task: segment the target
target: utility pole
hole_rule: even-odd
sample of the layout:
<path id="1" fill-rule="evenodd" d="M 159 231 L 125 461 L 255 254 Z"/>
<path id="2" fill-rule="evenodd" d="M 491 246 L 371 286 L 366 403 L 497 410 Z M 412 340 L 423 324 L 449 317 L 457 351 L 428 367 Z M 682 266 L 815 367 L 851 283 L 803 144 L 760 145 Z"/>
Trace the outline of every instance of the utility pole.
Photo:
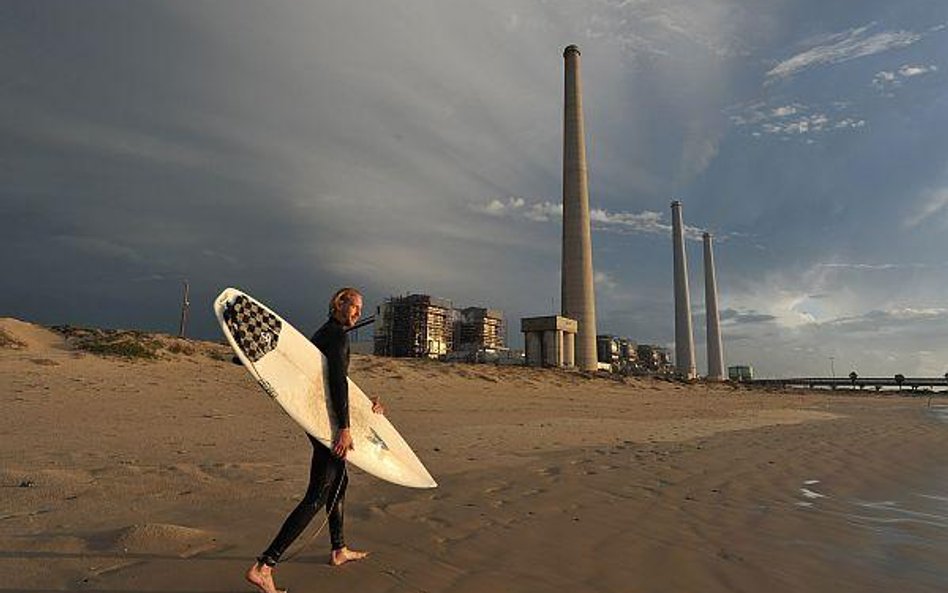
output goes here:
<path id="1" fill-rule="evenodd" d="M 184 338 L 186 334 L 186 330 L 189 310 L 189 284 L 186 279 L 184 282 L 184 288 L 179 329 L 178 337 Z"/>

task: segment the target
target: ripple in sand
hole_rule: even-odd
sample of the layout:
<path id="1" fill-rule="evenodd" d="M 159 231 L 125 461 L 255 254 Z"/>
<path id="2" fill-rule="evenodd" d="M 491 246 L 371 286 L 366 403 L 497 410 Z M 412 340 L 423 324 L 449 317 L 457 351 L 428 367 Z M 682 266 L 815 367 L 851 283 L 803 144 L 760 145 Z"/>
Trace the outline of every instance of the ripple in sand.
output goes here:
<path id="1" fill-rule="evenodd" d="M 127 554 L 163 555 L 181 557 L 188 557 L 217 548 L 217 540 L 211 533 L 204 530 L 174 524 L 154 523 L 146 523 L 133 525 L 105 535 L 99 541 L 99 547 L 117 549 Z"/>

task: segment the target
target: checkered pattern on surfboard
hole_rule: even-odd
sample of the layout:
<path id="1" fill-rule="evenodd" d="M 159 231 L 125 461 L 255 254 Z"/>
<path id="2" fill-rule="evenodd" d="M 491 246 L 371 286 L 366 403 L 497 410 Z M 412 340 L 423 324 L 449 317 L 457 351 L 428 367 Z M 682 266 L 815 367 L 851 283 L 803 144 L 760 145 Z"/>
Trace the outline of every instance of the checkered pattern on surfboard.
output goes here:
<path id="1" fill-rule="evenodd" d="M 237 344 L 248 359 L 252 362 L 256 362 L 270 351 L 276 348 L 282 325 L 279 319 L 254 302 L 242 295 L 238 295 L 226 308 L 223 315 L 226 323 Z"/>

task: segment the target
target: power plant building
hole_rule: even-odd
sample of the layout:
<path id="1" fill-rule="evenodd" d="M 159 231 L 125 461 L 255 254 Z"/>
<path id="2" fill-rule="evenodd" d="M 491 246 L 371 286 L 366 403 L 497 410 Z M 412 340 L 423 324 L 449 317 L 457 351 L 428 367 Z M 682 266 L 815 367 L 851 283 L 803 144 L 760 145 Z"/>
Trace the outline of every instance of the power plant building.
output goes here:
<path id="1" fill-rule="evenodd" d="M 459 316 L 450 301 L 420 294 L 414 294 L 401 297 L 392 297 L 377 307 L 374 340 L 374 351 L 376 355 L 397 357 L 438 358 L 447 354 L 453 348 L 455 327 Z"/>
<path id="2" fill-rule="evenodd" d="M 474 350 L 481 349 L 498 350 L 506 347 L 506 326 L 503 314 L 500 310 L 476 307 L 468 307 L 459 311 L 460 317 L 455 334 L 457 350 Z"/>
<path id="3" fill-rule="evenodd" d="M 597 336 L 597 355 L 599 364 L 608 364 L 611 371 L 628 374 L 635 374 L 638 369 L 637 343 L 627 338 L 605 334 Z"/>
<path id="4" fill-rule="evenodd" d="M 407 296 L 391 297 L 377 307 L 373 351 L 375 355 L 396 357 L 441 358 L 458 351 L 500 351 L 506 349 L 506 324 L 502 311 L 488 308 L 470 307 L 460 310 L 454 308 L 451 301 L 422 294 L 412 294 Z"/>
<path id="5" fill-rule="evenodd" d="M 561 367 L 571 367 L 576 366 L 575 353 L 575 344 L 577 329 L 577 321 L 560 316 L 542 316 L 544 317 L 521 318 L 521 330 L 524 334 L 525 352 L 525 361 L 528 366 Z"/>
<path id="6" fill-rule="evenodd" d="M 642 372 L 646 373 L 667 374 L 672 371 L 672 367 L 670 355 L 668 349 L 659 346 L 642 344 L 637 346 L 637 368 Z"/>

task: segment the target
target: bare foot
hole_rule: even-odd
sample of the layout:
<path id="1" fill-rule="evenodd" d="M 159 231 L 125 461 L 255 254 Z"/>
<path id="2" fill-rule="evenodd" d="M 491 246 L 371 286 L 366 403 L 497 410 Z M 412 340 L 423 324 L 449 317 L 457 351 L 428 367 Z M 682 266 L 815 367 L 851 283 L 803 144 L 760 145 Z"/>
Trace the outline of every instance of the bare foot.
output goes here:
<path id="1" fill-rule="evenodd" d="M 352 550 L 346 547 L 331 551 L 330 565 L 335 566 L 339 566 L 347 562 L 361 560 L 368 556 L 368 552 Z"/>
<path id="2" fill-rule="evenodd" d="M 247 571 L 245 576 L 246 580 L 258 588 L 261 593 L 286 593 L 286 590 L 281 590 L 276 588 L 272 575 L 272 568 L 266 564 L 256 563 Z"/>

